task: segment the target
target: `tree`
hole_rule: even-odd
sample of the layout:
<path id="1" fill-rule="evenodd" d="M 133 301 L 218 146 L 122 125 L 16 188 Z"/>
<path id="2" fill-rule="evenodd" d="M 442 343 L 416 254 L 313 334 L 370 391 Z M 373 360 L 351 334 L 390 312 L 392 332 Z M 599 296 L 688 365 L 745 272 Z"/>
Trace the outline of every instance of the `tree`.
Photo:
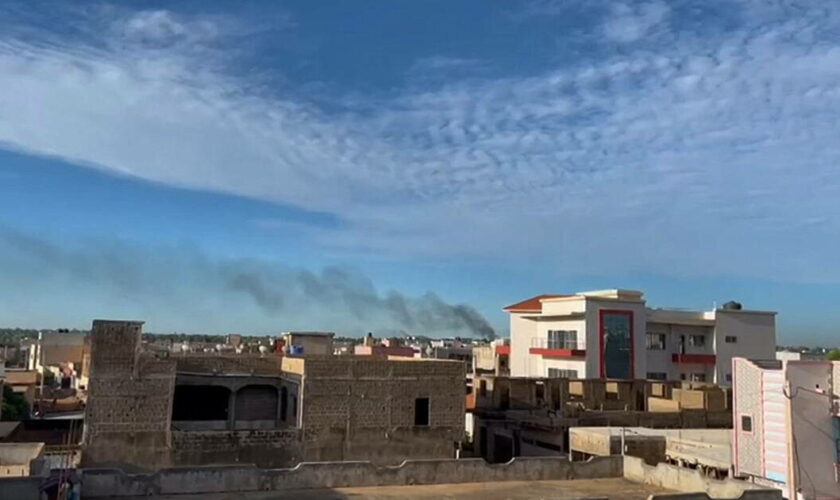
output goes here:
<path id="1" fill-rule="evenodd" d="M 840 349 L 832 349 L 827 355 L 827 359 L 833 361 L 840 361 Z"/>
<path id="2" fill-rule="evenodd" d="M 1 416 L 3 421 L 19 421 L 29 418 L 29 407 L 23 395 L 17 394 L 8 386 L 3 386 L 2 415 Z"/>

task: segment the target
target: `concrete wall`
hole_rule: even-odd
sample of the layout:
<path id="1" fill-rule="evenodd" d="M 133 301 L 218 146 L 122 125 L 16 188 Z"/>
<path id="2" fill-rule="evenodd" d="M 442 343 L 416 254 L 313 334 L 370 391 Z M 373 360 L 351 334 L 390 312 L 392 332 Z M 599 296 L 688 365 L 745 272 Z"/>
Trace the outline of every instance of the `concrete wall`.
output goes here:
<path id="1" fill-rule="evenodd" d="M 714 480 L 702 474 L 699 470 L 686 468 L 660 463 L 655 466 L 648 465 L 640 458 L 625 455 L 623 459 L 623 472 L 624 478 L 632 481 L 677 491 L 692 492 L 704 492 L 710 497 L 718 499 L 740 498 L 746 491 L 755 490 L 772 497 L 762 496 L 758 498 L 771 498 L 781 500 L 781 490 L 765 490 L 760 487 L 748 482 L 734 479 L 720 480 Z"/>
<path id="2" fill-rule="evenodd" d="M 736 499 L 741 500 L 782 500 L 781 492 L 777 490 L 767 489 L 759 490 L 746 490 Z M 656 494 L 648 496 L 648 500 L 709 500 L 713 499 L 707 493 L 676 493 L 674 494 Z"/>
<path id="3" fill-rule="evenodd" d="M 198 494 L 220 492 L 272 491 L 295 489 L 424 484 L 441 484 L 470 482 L 559 480 L 622 477 L 622 462 L 620 457 L 599 457 L 587 462 L 569 462 L 566 458 L 552 457 L 534 457 L 530 458 L 517 458 L 505 464 L 489 464 L 481 459 L 441 460 L 410 460 L 394 467 L 377 467 L 369 462 L 317 463 L 303 463 L 288 469 L 265 469 L 234 467 L 213 467 L 166 469 L 153 474 L 127 474 L 119 470 L 109 469 L 88 470 L 84 472 L 82 492 L 84 498 L 181 494 Z"/>
<path id="4" fill-rule="evenodd" d="M 775 329 L 775 314 L 754 311 L 716 310 L 715 317 L 714 347 L 716 356 L 715 379 L 708 381 L 726 385 L 730 385 L 726 380 L 726 374 L 731 374 L 733 357 L 741 357 L 751 359 L 775 359 L 776 336 Z M 737 343 L 725 343 L 725 336 L 737 336 Z"/>
<path id="5" fill-rule="evenodd" d="M 808 498 L 840 498 L 840 485 L 837 481 L 835 471 L 837 456 L 833 419 L 838 418 L 832 415 L 832 402 L 827 394 L 832 383 L 832 362 L 790 361 L 786 368 L 790 394 L 789 404 L 790 408 L 789 424 L 794 438 L 789 445 L 794 447 L 793 455 L 794 467 L 789 467 L 789 475 L 793 481 L 792 486 L 794 490 L 800 491 Z"/>
<path id="6" fill-rule="evenodd" d="M 0 498 L 12 500 L 41 500 L 40 491 L 40 485 L 43 478 L 37 477 L 5 477 L 0 479 Z"/>

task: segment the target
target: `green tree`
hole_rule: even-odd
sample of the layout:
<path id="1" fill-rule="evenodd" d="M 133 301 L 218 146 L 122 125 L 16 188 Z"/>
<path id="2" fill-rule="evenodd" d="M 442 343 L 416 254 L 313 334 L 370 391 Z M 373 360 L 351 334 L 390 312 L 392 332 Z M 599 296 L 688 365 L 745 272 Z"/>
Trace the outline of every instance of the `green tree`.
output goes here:
<path id="1" fill-rule="evenodd" d="M 827 355 L 827 359 L 833 361 L 840 361 L 840 349 L 832 349 Z"/>
<path id="2" fill-rule="evenodd" d="M 17 394 L 8 386 L 4 386 L 3 390 L 2 411 L 2 415 L 1 415 L 3 421 L 19 421 L 29 418 L 29 407 L 23 395 Z"/>

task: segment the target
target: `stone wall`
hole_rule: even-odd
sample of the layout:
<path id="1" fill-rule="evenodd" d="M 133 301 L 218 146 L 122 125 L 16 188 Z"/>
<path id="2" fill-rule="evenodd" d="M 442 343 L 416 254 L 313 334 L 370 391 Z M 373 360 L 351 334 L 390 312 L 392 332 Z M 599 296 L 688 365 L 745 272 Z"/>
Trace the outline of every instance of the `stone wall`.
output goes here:
<path id="1" fill-rule="evenodd" d="M 444 460 L 410 460 L 393 467 L 378 467 L 368 462 L 320 463 L 303 463 L 289 469 L 265 469 L 234 467 L 213 467 L 166 469 L 153 474 L 129 474 L 113 469 L 86 470 L 84 475 L 82 493 L 84 498 L 131 496 L 217 493 L 224 492 L 273 491 L 296 489 L 425 484 L 445 484 L 470 482 L 559 480 L 622 477 L 621 457 L 599 457 L 587 462 L 569 462 L 566 458 L 552 457 L 534 458 L 517 458 L 505 464 L 489 464 L 480 459 Z"/>

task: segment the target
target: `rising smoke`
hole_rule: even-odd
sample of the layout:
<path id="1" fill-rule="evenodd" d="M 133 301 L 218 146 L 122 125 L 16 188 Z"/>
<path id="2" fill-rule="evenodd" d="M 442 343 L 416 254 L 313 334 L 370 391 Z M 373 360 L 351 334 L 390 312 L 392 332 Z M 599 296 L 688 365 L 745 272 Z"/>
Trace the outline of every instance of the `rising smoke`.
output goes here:
<path id="1" fill-rule="evenodd" d="M 393 290 L 381 295 L 367 277 L 351 269 L 328 267 L 319 273 L 269 262 L 249 259 L 213 260 L 193 247 L 148 248 L 119 241 L 89 241 L 81 246 L 71 247 L 57 244 L 0 225 L 0 274 L 11 280 L 6 285 L 34 280 L 48 280 L 94 291 L 99 296 L 143 304 L 142 310 L 154 316 L 156 307 L 176 308 L 185 317 L 194 317 L 201 312 L 189 310 L 204 301 L 222 302 L 234 307 L 244 299 L 254 305 L 281 330 L 288 321 L 312 329 L 327 329 L 346 334 L 359 334 L 371 330 L 381 333 L 405 333 L 435 337 L 460 335 L 495 339 L 495 332 L 483 316 L 471 306 L 447 303 L 431 291 L 415 298 Z M 99 316 L 109 311 L 97 310 L 90 313 Z"/>

